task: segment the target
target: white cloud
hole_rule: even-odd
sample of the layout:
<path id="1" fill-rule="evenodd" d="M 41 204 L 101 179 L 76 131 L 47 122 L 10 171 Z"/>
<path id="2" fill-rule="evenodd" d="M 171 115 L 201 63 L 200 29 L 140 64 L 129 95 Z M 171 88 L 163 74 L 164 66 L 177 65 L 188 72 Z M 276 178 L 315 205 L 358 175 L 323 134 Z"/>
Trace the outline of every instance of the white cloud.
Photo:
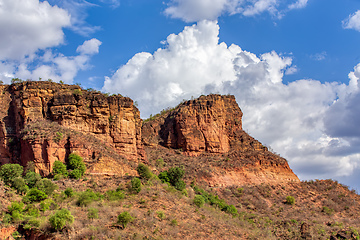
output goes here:
<path id="1" fill-rule="evenodd" d="M 39 2 L 39 0 L 0 0 L 0 60 L 19 60 L 28 55 L 34 54 L 37 50 L 57 46 L 64 42 L 64 34 L 62 28 L 70 26 L 70 16 L 68 12 L 56 6 L 51 6 L 47 1 Z"/>
<path id="2" fill-rule="evenodd" d="M 320 61 L 325 60 L 327 56 L 327 52 L 326 51 L 322 51 L 324 52 L 313 54 L 315 55 L 311 55 L 310 58 L 316 61 Z"/>
<path id="3" fill-rule="evenodd" d="M 339 178 L 343 176 L 349 176 L 359 168 L 360 144 L 360 132 L 356 124 L 360 121 L 359 110 L 356 103 L 360 101 L 358 90 L 358 82 L 360 75 L 360 64 L 355 67 L 353 72 L 349 74 L 350 81 L 349 85 L 334 83 L 323 83 L 313 80 L 300 80 L 285 84 L 281 81 L 285 72 L 294 72 L 297 66 L 292 66 L 292 58 L 273 52 L 265 53 L 258 57 L 254 54 L 243 50 L 237 45 L 228 46 L 224 43 L 219 43 L 219 27 L 215 21 L 202 21 L 195 25 L 187 27 L 179 34 L 171 34 L 167 39 L 167 43 L 162 49 L 158 49 L 155 53 L 138 53 L 123 66 L 119 68 L 113 76 L 106 78 L 103 89 L 108 92 L 126 94 L 138 102 L 143 118 L 170 106 L 174 106 L 184 99 L 210 93 L 234 94 L 244 114 L 243 122 L 245 130 L 265 144 L 269 145 L 283 156 L 287 158 L 297 174 L 303 178 Z M 346 128 L 358 129 L 351 131 L 353 135 L 346 134 Z"/>
<path id="4" fill-rule="evenodd" d="M 99 47 L 102 43 L 98 39 L 94 38 L 86 41 L 81 45 L 77 48 L 76 52 L 79 52 L 81 54 L 88 54 L 86 55 L 97 54 L 99 51 Z"/>
<path id="5" fill-rule="evenodd" d="M 357 31 L 360 31 L 360 10 L 359 10 L 354 13 L 355 14 L 350 15 L 347 19 L 342 22 L 343 26 L 343 28 L 348 29 L 353 29 Z"/>
<path id="6" fill-rule="evenodd" d="M 60 1 L 56 0 L 47 0 L 54 5 L 57 5 L 68 12 L 69 12 L 71 17 L 70 21 L 71 21 L 70 29 L 79 34 L 87 37 L 91 35 L 93 33 L 101 29 L 99 26 L 94 26 L 90 24 L 86 21 L 87 15 L 88 17 L 87 11 L 89 8 L 94 7 L 98 7 L 98 5 L 89 2 L 85 0 L 64 0 Z"/>
<path id="7" fill-rule="evenodd" d="M 165 10 L 165 14 L 173 18 L 178 18 L 188 22 L 194 22 L 204 20 L 215 20 L 223 14 L 240 14 L 244 16 L 254 16 L 268 12 L 272 17 L 280 18 L 288 11 L 293 9 L 304 8 L 307 4 L 307 0 L 298 0 L 292 3 L 288 3 L 278 0 L 170 0 L 170 2 Z"/>
<path id="8" fill-rule="evenodd" d="M 289 5 L 288 7 L 290 10 L 293 9 L 300 9 L 306 7 L 308 0 L 298 0 L 298 1 L 294 3 Z"/>
<path id="9" fill-rule="evenodd" d="M 47 1 L 31 0 L 0 0 L 0 80 L 9 83 L 11 78 L 16 77 L 24 79 L 32 79 L 36 80 L 40 77 L 45 79 L 50 78 L 57 81 L 62 80 L 65 82 L 71 83 L 79 71 L 89 68 L 89 62 L 91 55 L 98 53 L 101 42 L 96 39 L 90 39 L 77 48 L 78 56 L 65 56 L 60 53 L 53 54 L 51 48 L 58 46 L 64 42 L 64 35 L 63 28 L 72 26 L 69 12 L 57 6 L 51 6 Z M 68 1 L 61 1 L 64 4 Z"/>
<path id="10" fill-rule="evenodd" d="M 61 80 L 66 83 L 72 83 L 75 77 L 80 70 L 85 70 L 91 67 L 89 63 L 92 55 L 98 53 L 101 42 L 96 39 L 92 39 L 85 42 L 76 49 L 79 55 L 73 56 L 65 56 L 62 54 L 55 54 L 50 50 L 45 51 L 43 55 L 35 55 L 33 59 L 25 59 L 21 61 L 9 61 L 0 63 L 0 79 L 7 83 L 15 76 L 21 79 L 31 79 L 36 80 L 40 78 L 45 79 L 51 79 L 55 81 L 59 81 Z M 39 63 L 33 67 L 33 61 Z"/>

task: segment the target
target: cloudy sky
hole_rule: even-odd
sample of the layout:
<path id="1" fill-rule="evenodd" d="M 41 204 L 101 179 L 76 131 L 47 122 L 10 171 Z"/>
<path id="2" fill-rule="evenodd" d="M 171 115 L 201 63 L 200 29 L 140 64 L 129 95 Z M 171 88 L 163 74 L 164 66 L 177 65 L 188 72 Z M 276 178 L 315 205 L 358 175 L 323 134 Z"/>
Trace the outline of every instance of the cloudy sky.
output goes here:
<path id="1" fill-rule="evenodd" d="M 360 2 L 355 0 L 147 0 L 0 0 L 0 80 L 8 84 L 13 77 L 37 80 L 41 78 L 80 84 L 85 88 L 92 88 L 111 93 L 120 93 L 136 100 L 144 118 L 165 108 L 175 106 L 182 100 L 208 93 L 234 94 L 244 114 L 243 125 L 245 130 L 288 160 L 291 167 L 302 180 L 333 178 L 360 191 L 360 92 L 359 88 L 360 68 Z"/>

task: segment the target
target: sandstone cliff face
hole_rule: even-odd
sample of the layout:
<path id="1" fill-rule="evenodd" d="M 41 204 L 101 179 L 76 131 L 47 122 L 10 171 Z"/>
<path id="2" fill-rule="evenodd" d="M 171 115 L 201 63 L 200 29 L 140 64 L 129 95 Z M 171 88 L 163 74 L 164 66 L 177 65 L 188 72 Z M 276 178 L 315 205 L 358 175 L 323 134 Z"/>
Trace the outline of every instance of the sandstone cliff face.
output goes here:
<path id="1" fill-rule="evenodd" d="M 1 107 L 0 114 L 1 131 L 0 154 L 1 162 L 13 161 L 17 159 L 21 159 L 22 164 L 32 160 L 36 163 L 39 172 L 46 174 L 50 172 L 54 161 L 59 160 L 64 162 L 69 151 L 76 151 L 86 159 L 91 159 L 96 152 L 87 146 L 84 141 L 74 139 L 70 136 L 62 136 L 60 141 L 54 142 L 53 138 L 42 138 L 38 136 L 32 139 L 23 137 L 22 132 L 25 128 L 43 120 L 56 123 L 63 128 L 54 133 L 59 134 L 58 139 L 68 129 L 87 135 L 92 135 L 113 149 L 119 154 L 130 160 L 146 159 L 141 140 L 141 123 L 140 114 L 130 98 L 117 95 L 108 97 L 95 91 L 86 91 L 75 85 L 68 85 L 49 82 L 24 82 L 7 86 L 2 86 L 4 94 L 0 96 L 4 103 Z M 109 167 L 113 172 L 117 172 L 115 167 Z"/>
<path id="2" fill-rule="evenodd" d="M 245 182 L 250 183 L 300 181 L 290 168 L 286 160 L 268 151 L 266 147 L 242 130 L 242 113 L 236 101 L 234 96 L 213 95 L 203 96 L 197 99 L 186 101 L 174 109 L 163 114 L 143 124 L 142 132 L 143 143 L 150 148 L 155 148 L 159 145 L 172 149 L 180 149 L 183 155 L 190 156 L 199 156 L 191 159 L 194 161 L 208 162 L 210 175 L 203 177 L 199 173 L 199 177 L 202 178 L 212 186 L 222 186 L 235 185 L 240 182 Z M 218 168 L 218 161 L 232 162 L 229 168 L 228 164 Z M 220 159 L 216 162 L 210 161 L 216 156 Z M 193 171 L 198 172 L 201 167 L 197 167 Z"/>

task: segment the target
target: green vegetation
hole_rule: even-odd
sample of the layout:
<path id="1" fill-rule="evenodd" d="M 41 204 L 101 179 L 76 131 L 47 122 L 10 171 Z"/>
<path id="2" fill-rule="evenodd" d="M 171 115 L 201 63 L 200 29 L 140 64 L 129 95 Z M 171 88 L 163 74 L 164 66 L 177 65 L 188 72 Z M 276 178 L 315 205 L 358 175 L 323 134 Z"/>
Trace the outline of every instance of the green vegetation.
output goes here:
<path id="1" fill-rule="evenodd" d="M 135 219 L 126 211 L 118 215 L 117 222 L 117 223 L 122 225 L 122 226 L 124 229 L 127 225 L 129 223 Z"/>
<path id="2" fill-rule="evenodd" d="M 205 204 L 205 199 L 201 196 L 203 195 L 195 195 L 194 199 L 193 201 L 196 206 L 200 208 L 201 207 Z"/>
<path id="3" fill-rule="evenodd" d="M 286 204 L 293 205 L 295 204 L 295 198 L 292 196 L 287 196 L 286 199 Z"/>
<path id="4" fill-rule="evenodd" d="M 69 160 L 68 168 L 71 170 L 72 170 L 69 175 L 73 178 L 80 179 L 84 174 L 86 170 L 86 167 L 84 163 L 82 158 L 78 155 L 74 153 L 71 153 L 68 158 Z M 73 172 L 75 173 L 72 173 Z"/>
<path id="5" fill-rule="evenodd" d="M 203 189 L 197 186 L 194 186 L 193 188 L 196 194 L 201 195 L 205 201 L 205 203 L 209 203 L 211 205 L 215 206 L 220 209 L 220 210 L 228 213 L 234 215 L 232 216 L 237 216 L 238 214 L 237 209 L 232 205 L 228 205 L 225 201 L 225 200 L 219 198 L 219 197 L 207 192 Z"/>
<path id="6" fill-rule="evenodd" d="M 178 167 L 172 167 L 174 168 L 170 168 L 168 171 L 164 171 L 159 174 L 159 176 L 158 176 L 161 181 L 164 182 L 168 183 L 175 187 L 177 190 L 182 191 L 186 186 L 185 182 L 181 179 L 184 177 L 184 171 L 182 168 Z"/>
<path id="7" fill-rule="evenodd" d="M 148 180 L 153 176 L 152 172 L 151 171 L 148 166 L 147 166 L 142 163 L 140 163 L 137 167 L 137 171 L 141 179 Z"/>
<path id="8" fill-rule="evenodd" d="M 53 215 L 49 218 L 50 225 L 56 230 L 58 231 L 64 228 L 67 224 L 71 224 L 74 222 L 74 218 L 71 214 L 69 210 L 65 209 L 60 209 L 62 210 L 59 210 Z"/>
<path id="9" fill-rule="evenodd" d="M 1 166 L 0 171 L 0 177 L 4 182 L 7 185 L 12 186 L 14 178 L 21 177 L 21 176 L 23 172 L 23 167 L 18 164 L 5 164 Z"/>
<path id="10" fill-rule="evenodd" d="M 53 175 L 57 175 L 59 174 L 64 176 L 68 176 L 68 172 L 66 166 L 63 162 L 59 161 L 55 161 L 53 167 L 53 172 L 52 170 Z"/>
<path id="11" fill-rule="evenodd" d="M 139 178 L 133 177 L 135 178 L 132 178 L 130 185 L 130 189 L 132 192 L 139 193 L 141 190 L 142 186 L 141 182 Z"/>

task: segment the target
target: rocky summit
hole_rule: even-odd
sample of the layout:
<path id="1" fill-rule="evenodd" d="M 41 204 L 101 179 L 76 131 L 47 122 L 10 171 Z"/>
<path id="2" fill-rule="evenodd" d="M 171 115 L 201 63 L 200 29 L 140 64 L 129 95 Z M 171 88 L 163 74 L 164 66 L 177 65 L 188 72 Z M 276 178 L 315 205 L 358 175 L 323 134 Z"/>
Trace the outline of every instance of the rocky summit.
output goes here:
<path id="1" fill-rule="evenodd" d="M 30 160 L 35 163 L 36 171 L 46 176 L 52 171 L 53 163 L 57 160 L 64 162 L 72 151 L 83 157 L 89 174 L 113 174 L 122 176 L 126 173 L 133 173 L 135 164 L 140 161 L 147 162 L 154 154 L 154 149 L 168 155 L 180 153 L 195 162 L 201 162 L 208 165 L 211 173 L 204 177 L 198 176 L 212 185 L 230 185 L 246 182 L 260 183 L 269 181 L 274 182 L 299 181 L 290 168 L 286 160 L 268 151 L 266 147 L 246 133 L 242 128 L 242 113 L 233 95 L 225 96 L 214 94 L 183 102 L 175 108 L 167 110 L 145 121 L 141 120 L 139 111 L 130 98 L 119 95 L 109 96 L 94 90 L 85 90 L 78 86 L 39 81 L 28 81 L 9 85 L 1 85 L 0 98 L 2 103 L 0 107 L 0 163 L 20 163 L 25 167 Z M 209 159 L 218 159 L 216 164 Z M 217 162 L 225 162 L 224 166 Z"/>

